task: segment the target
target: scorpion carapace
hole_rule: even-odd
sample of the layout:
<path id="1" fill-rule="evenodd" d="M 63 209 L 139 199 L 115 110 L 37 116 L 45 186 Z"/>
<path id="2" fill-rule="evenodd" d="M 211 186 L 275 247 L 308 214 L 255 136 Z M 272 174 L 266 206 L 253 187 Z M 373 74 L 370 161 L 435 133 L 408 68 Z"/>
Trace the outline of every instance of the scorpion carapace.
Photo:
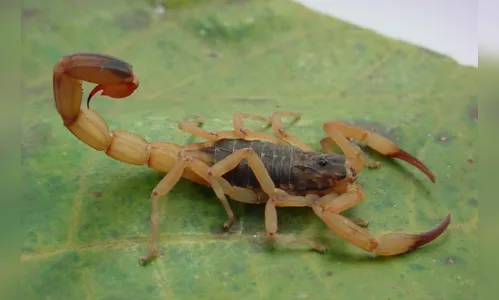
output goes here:
<path id="1" fill-rule="evenodd" d="M 198 149 L 200 151 L 210 155 L 208 163 L 212 162 L 216 164 L 235 152 L 250 147 L 262 161 L 271 179 L 276 186 L 291 195 L 299 195 L 314 194 L 323 195 L 342 181 L 351 182 L 355 181 L 355 169 L 346 166 L 346 158 L 342 155 L 308 151 L 304 151 L 299 148 L 290 145 L 273 143 L 259 140 L 248 140 L 240 138 L 220 139 L 211 147 Z M 226 180 L 232 185 L 260 192 L 261 186 L 246 160 L 242 160 L 236 167 L 222 176 Z"/>
<path id="2" fill-rule="evenodd" d="M 283 129 L 281 119 L 285 117 L 299 118 L 299 114 L 291 112 L 275 112 L 269 117 L 240 113 L 233 114 L 233 131 L 210 132 L 200 128 L 201 118 L 179 122 L 178 128 L 207 141 L 183 146 L 167 142 L 149 142 L 133 133 L 122 130 L 109 131 L 107 123 L 91 109 L 81 108 L 82 92 L 81 80 L 97 84 L 89 96 L 88 100 L 98 92 L 114 98 L 123 98 L 132 94 L 139 86 L 139 81 L 134 74 L 132 65 L 113 57 L 95 53 L 78 53 L 65 56 L 54 66 L 53 81 L 55 105 L 67 129 L 77 138 L 91 147 L 119 161 L 136 165 L 143 165 L 168 174 L 156 185 L 151 194 L 151 250 L 139 259 L 143 264 L 157 256 L 159 238 L 158 229 L 158 200 L 169 193 L 181 177 L 211 187 L 229 215 L 222 228 L 229 229 L 235 218 L 226 196 L 234 200 L 254 204 L 265 203 L 265 229 L 268 238 L 277 241 L 303 243 L 322 251 L 323 247 L 312 241 L 294 238 L 277 234 L 277 207 L 310 207 L 325 224 L 340 237 L 364 250 L 385 256 L 403 254 L 432 241 L 442 234 L 450 223 L 450 214 L 436 228 L 420 234 L 388 233 L 378 238 L 374 238 L 354 221 L 341 215 L 341 213 L 361 202 L 365 196 L 361 187 L 355 183 L 356 178 L 370 162 L 366 162 L 362 150 L 347 138 L 365 142 L 369 147 L 384 155 L 404 160 L 421 170 L 434 182 L 436 177 L 423 163 L 386 138 L 376 133 L 337 121 L 324 122 L 323 129 L 327 135 L 321 142 L 324 153 L 318 153 Z M 260 120 L 271 126 L 276 135 L 247 130 L 244 126 L 244 119 Z M 342 150 L 342 154 L 333 153 L 330 147 L 335 144 Z"/>

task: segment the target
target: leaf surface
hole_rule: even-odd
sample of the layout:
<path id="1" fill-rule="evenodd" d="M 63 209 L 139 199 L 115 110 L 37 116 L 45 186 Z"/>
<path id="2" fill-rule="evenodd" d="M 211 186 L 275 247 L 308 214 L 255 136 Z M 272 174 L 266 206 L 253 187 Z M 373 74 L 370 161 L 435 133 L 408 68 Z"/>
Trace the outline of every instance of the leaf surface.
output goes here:
<path id="1" fill-rule="evenodd" d="M 46 1 L 25 1 L 23 12 L 23 62 L 24 82 L 23 149 L 25 237 L 21 257 L 25 299 L 439 299 L 476 299 L 478 206 L 477 173 L 478 86 L 476 70 L 460 66 L 452 60 L 417 47 L 386 38 L 286 1 L 169 1 L 164 16 L 155 16 L 149 3 L 142 1 Z M 389 259 L 375 258 L 338 238 L 307 208 L 279 208 L 279 232 L 316 240 L 329 249 L 322 255 L 301 246 L 278 244 L 274 249 L 255 236 L 264 232 L 264 208 L 230 201 L 237 219 L 229 234 L 220 235 L 220 228 L 227 215 L 211 189 L 183 180 L 161 201 L 161 258 L 145 268 L 138 266 L 138 257 L 145 253 L 149 231 L 149 193 L 164 175 L 146 168 L 122 164 L 80 142 L 65 129 L 54 107 L 52 91 L 52 67 L 62 55 L 82 51 L 93 51 L 114 55 L 132 63 L 142 85 L 132 96 L 120 101 L 98 96 L 90 105 L 107 120 L 111 129 L 125 129 L 151 140 L 165 140 L 185 145 L 196 140 L 176 128 L 177 122 L 200 113 L 210 130 L 231 130 L 233 112 L 242 112 L 269 115 L 278 109 L 302 113 L 302 120 L 288 128 L 292 134 L 319 151 L 324 120 L 343 120 L 380 132 L 426 163 L 438 178 L 435 184 L 405 162 L 394 162 L 366 149 L 369 157 L 382 163 L 381 169 L 363 171 L 359 179 L 366 192 L 366 200 L 344 215 L 369 220 L 369 231 L 376 236 L 388 231 L 419 232 L 435 226 L 450 212 L 453 220 L 448 231 L 433 243 L 411 254 Z M 248 123 L 255 130 L 262 124 Z M 84 84 L 86 94 L 92 86 Z"/>

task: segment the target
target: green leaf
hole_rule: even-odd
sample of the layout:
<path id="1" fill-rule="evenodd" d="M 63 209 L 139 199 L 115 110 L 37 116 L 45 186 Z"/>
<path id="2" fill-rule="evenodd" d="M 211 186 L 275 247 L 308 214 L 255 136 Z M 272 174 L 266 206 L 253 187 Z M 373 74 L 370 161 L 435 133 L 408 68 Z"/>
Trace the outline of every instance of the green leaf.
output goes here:
<path id="1" fill-rule="evenodd" d="M 389 39 L 285 1 L 175 1 L 162 16 L 153 14 L 152 1 L 25 1 L 23 13 L 23 35 L 24 113 L 23 118 L 24 222 L 25 235 L 21 256 L 24 299 L 438 299 L 476 299 L 478 206 L 477 173 L 478 86 L 476 69 L 460 66 L 456 62 L 427 50 Z M 230 130 L 233 112 L 242 112 L 268 115 L 277 110 L 300 112 L 303 119 L 288 129 L 294 135 L 319 151 L 324 120 L 343 120 L 380 132 L 426 163 L 438 178 L 434 184 L 413 167 L 366 150 L 369 156 L 383 164 L 379 169 L 363 171 L 359 179 L 366 192 L 366 200 L 344 215 L 369 220 L 369 230 L 375 237 L 387 231 L 420 232 L 435 226 L 450 212 L 453 220 L 447 232 L 433 243 L 407 255 L 391 258 L 375 258 L 334 235 L 308 208 L 278 208 L 279 232 L 318 241 L 329 249 L 324 255 L 304 247 L 286 244 L 269 247 L 257 236 L 264 231 L 264 208 L 230 201 L 238 220 L 226 236 L 219 232 L 227 214 L 211 189 L 183 180 L 161 202 L 161 257 L 146 268 L 138 265 L 138 258 L 145 253 L 149 234 L 149 193 L 164 175 L 144 167 L 122 164 L 80 142 L 64 128 L 54 106 L 52 91 L 52 67 L 62 55 L 84 50 L 112 54 L 132 63 L 142 85 L 131 97 L 116 101 L 97 96 L 92 105 L 107 121 L 111 129 L 125 129 L 143 136 L 148 140 L 162 140 L 185 144 L 197 140 L 176 128 L 177 122 L 197 114 L 204 116 L 207 130 Z M 248 123 L 251 129 L 262 124 Z M 84 84 L 86 94 L 92 86 Z"/>

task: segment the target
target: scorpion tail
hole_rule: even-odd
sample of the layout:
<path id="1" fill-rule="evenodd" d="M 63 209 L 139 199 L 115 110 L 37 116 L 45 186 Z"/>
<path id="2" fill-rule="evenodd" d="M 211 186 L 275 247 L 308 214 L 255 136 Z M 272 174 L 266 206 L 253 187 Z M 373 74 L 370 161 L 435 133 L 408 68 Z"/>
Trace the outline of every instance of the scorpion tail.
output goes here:
<path id="1" fill-rule="evenodd" d="M 87 101 L 87 105 L 93 95 L 102 90 L 102 95 L 106 95 L 113 98 L 122 98 L 131 95 L 139 85 L 139 81 L 135 76 L 131 65 L 117 58 L 106 55 L 94 53 L 77 53 L 65 56 L 55 64 L 53 71 L 53 88 L 55 104 L 57 109 L 63 120 L 65 125 L 69 125 L 75 122 L 80 112 L 80 108 L 82 100 L 82 91 L 81 81 L 99 84 L 91 93 Z"/>
<path id="2" fill-rule="evenodd" d="M 82 81 L 98 84 L 90 94 L 88 100 L 98 92 L 102 90 L 102 95 L 106 95 L 112 98 L 123 98 L 132 94 L 139 86 L 139 80 L 135 76 L 131 65 L 117 58 L 97 53 L 77 53 L 65 56 L 55 64 L 53 71 L 53 89 L 55 105 L 67 129 L 80 140 L 98 151 L 104 151 L 109 156 L 122 162 L 137 165 L 147 165 L 153 168 L 167 169 L 171 162 L 170 158 L 162 156 L 158 149 L 162 147 L 175 148 L 174 146 L 163 146 L 149 143 L 145 139 L 130 132 L 119 130 L 109 131 L 108 125 L 95 111 L 88 109 L 81 109 L 82 95 Z M 155 149 L 157 154 L 154 159 L 150 160 Z"/>

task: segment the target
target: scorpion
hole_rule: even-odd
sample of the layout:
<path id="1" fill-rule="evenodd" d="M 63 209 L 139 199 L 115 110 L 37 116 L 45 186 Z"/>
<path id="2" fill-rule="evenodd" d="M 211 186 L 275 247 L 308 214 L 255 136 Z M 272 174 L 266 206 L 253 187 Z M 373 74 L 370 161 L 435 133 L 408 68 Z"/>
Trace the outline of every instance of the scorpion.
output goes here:
<path id="1" fill-rule="evenodd" d="M 116 57 L 98 53 L 81 53 L 63 55 L 53 68 L 53 90 L 56 109 L 62 119 L 64 126 L 80 141 L 118 161 L 134 165 L 143 165 L 166 174 L 153 189 L 150 198 L 150 234 L 148 251 L 138 259 L 142 266 L 157 257 L 159 238 L 159 200 L 168 194 L 181 178 L 206 186 L 212 189 L 226 211 L 227 217 L 222 228 L 227 231 L 234 222 L 235 217 L 226 196 L 235 201 L 251 204 L 265 204 L 264 215 L 265 236 L 272 242 L 284 242 L 305 244 L 324 253 L 324 247 L 312 241 L 278 234 L 277 207 L 309 207 L 321 219 L 330 230 L 346 242 L 375 255 L 392 256 L 408 253 L 438 238 L 450 225 L 450 214 L 434 228 L 418 234 L 398 233 L 387 233 L 375 239 L 358 221 L 340 214 L 365 200 L 363 188 L 355 182 L 362 169 L 370 164 L 360 147 L 352 140 L 358 140 L 382 155 L 403 160 L 422 171 L 432 182 L 436 182 L 435 175 L 419 160 L 382 135 L 340 121 L 328 121 L 323 124 L 323 131 L 328 135 L 320 141 L 323 152 L 316 151 L 283 129 L 282 120 L 285 116 L 300 119 L 300 113 L 282 111 L 274 112 L 269 118 L 254 114 L 237 113 L 233 114 L 233 130 L 215 132 L 202 129 L 203 117 L 184 120 L 178 123 L 178 129 L 204 140 L 183 146 L 164 141 L 149 141 L 131 132 L 123 130 L 110 130 L 103 118 L 90 108 L 90 100 L 99 92 L 104 96 L 119 99 L 131 96 L 139 86 L 139 80 L 135 75 L 132 65 Z M 274 135 L 245 128 L 244 120 L 261 121 L 272 127 Z M 88 95 L 86 108 L 81 107 L 84 81 L 96 85 Z M 334 145 L 338 146 L 343 154 L 331 149 Z"/>

